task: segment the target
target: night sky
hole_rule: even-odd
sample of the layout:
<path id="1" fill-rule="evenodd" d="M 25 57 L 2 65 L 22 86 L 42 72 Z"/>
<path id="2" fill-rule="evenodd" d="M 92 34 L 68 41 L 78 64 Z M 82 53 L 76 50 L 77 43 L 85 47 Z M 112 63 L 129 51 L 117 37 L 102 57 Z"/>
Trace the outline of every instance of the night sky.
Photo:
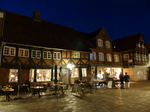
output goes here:
<path id="1" fill-rule="evenodd" d="M 1 0 L 0 3 L 0 7 L 1 9 L 9 11 L 28 16 L 33 17 L 33 11 L 38 10 L 36 11 L 40 11 L 41 15 L 41 19 L 44 20 L 62 25 L 71 27 L 78 31 L 89 33 L 90 33 L 103 27 L 105 28 L 108 34 L 112 40 L 114 40 L 120 38 L 142 32 L 146 42 L 150 43 L 150 0 Z"/>

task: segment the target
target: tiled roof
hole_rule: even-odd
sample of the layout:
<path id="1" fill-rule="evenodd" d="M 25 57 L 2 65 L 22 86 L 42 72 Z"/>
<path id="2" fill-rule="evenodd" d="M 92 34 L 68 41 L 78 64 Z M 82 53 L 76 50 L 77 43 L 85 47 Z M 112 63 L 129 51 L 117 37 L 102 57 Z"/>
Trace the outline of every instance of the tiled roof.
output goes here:
<path id="1" fill-rule="evenodd" d="M 128 36 L 115 40 L 113 40 L 113 46 L 115 46 L 114 51 L 120 52 L 123 51 L 135 49 L 136 45 L 136 44 L 139 40 L 139 38 L 140 38 L 142 34 L 140 33 L 139 33 L 132 35 Z"/>
<path id="2" fill-rule="evenodd" d="M 14 13 L 8 11 L 2 10 L 2 11 L 6 13 L 5 19 L 4 34 L 4 40 L 5 42 L 23 44 L 27 45 L 40 46 L 45 47 L 62 49 L 73 50 L 90 52 L 89 48 L 84 43 L 82 40 L 82 35 L 76 31 L 72 28 L 45 21 L 41 20 L 41 22 L 36 21 L 31 17 L 29 17 Z M 84 34 L 86 34 L 85 32 Z"/>

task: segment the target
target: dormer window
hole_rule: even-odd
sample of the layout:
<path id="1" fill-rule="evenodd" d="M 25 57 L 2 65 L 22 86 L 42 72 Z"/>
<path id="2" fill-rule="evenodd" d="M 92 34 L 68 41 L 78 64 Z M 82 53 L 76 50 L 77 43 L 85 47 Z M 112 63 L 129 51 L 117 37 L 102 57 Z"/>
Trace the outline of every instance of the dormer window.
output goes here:
<path id="1" fill-rule="evenodd" d="M 102 39 L 98 39 L 98 47 L 103 47 L 103 40 Z"/>
<path id="2" fill-rule="evenodd" d="M 106 41 L 106 48 L 110 48 L 110 42 L 108 41 Z"/>
<path id="3" fill-rule="evenodd" d="M 140 43 L 139 42 L 138 47 L 141 47 Z"/>

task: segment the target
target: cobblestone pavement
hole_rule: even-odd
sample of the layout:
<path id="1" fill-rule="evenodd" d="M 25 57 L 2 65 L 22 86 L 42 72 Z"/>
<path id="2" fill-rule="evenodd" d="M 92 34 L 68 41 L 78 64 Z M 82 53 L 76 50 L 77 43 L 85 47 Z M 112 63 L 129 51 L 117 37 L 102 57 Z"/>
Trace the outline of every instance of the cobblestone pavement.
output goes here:
<path id="1" fill-rule="evenodd" d="M 31 97 L 29 94 L 27 95 L 20 94 L 21 97 L 22 95 L 22 99 L 16 100 L 12 100 L 8 102 L 2 100 L 4 96 L 1 96 L 0 107 L 0 112 L 150 112 L 150 81 L 144 81 L 142 82 L 131 82 L 131 88 L 129 89 L 118 89 L 114 88 L 108 89 L 101 88 L 97 90 L 94 91 L 92 95 L 88 94 L 84 96 L 74 93 L 72 94 L 68 93 L 62 97 L 58 98 L 60 99 L 49 97 L 51 96 L 43 96 L 39 99 L 37 96 Z M 12 99 L 18 96 L 11 95 Z"/>

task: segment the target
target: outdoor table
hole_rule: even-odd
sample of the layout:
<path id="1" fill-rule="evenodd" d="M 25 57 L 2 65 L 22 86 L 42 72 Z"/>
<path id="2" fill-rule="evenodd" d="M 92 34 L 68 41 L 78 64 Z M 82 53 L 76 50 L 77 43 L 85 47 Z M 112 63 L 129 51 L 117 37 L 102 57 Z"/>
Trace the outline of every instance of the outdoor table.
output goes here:
<path id="1" fill-rule="evenodd" d="M 41 98 L 40 91 L 40 90 L 44 88 L 43 86 L 32 86 L 29 88 L 32 88 L 35 93 L 36 90 L 37 93 L 39 98 Z"/>
<path id="2" fill-rule="evenodd" d="M 4 88 L 2 89 L 4 93 L 5 92 L 6 97 L 6 101 L 10 101 L 11 100 L 10 96 L 9 96 L 11 91 L 14 91 L 14 89 L 10 88 Z"/>
<path id="3" fill-rule="evenodd" d="M 64 93 L 64 91 L 66 87 L 66 85 L 58 85 L 58 86 L 60 89 L 62 93 L 63 95 Z"/>
<path id="4" fill-rule="evenodd" d="M 29 85 L 25 84 L 19 86 L 23 87 L 22 88 L 22 91 L 26 93 L 28 91 L 27 87 L 28 89 Z"/>

